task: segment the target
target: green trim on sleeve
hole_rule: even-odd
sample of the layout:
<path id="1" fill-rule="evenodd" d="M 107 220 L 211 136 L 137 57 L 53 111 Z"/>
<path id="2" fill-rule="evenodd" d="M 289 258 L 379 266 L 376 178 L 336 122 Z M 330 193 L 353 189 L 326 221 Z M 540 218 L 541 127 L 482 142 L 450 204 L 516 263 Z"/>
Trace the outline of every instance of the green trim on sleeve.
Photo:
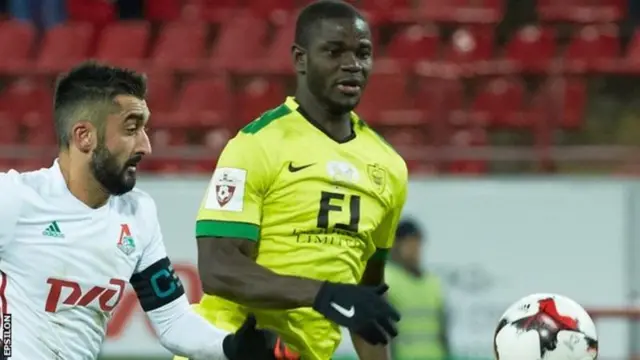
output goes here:
<path id="1" fill-rule="evenodd" d="M 389 255 L 390 249 L 378 248 L 372 256 L 371 256 L 370 260 L 385 261 L 387 260 Z"/>
<path id="2" fill-rule="evenodd" d="M 196 237 L 225 237 L 246 239 L 256 241 L 259 239 L 260 232 L 260 228 L 258 225 L 249 223 L 241 222 L 220 221 L 212 220 L 201 220 L 196 222 Z"/>

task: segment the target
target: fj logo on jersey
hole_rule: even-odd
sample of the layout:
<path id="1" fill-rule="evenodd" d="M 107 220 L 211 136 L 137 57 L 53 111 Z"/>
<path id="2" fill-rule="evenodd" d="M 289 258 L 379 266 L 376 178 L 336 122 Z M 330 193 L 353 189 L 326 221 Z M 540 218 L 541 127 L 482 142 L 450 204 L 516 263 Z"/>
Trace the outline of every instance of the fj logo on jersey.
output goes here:
<path id="1" fill-rule="evenodd" d="M 135 243 L 134 239 L 131 234 L 128 224 L 121 224 L 121 230 L 117 246 L 121 251 L 127 255 L 129 255 L 135 251 Z"/>
<path id="2" fill-rule="evenodd" d="M 224 207 L 233 197 L 236 188 L 233 184 L 233 181 L 229 177 L 227 173 L 223 173 L 222 177 L 219 184 L 216 184 L 216 195 L 218 203 L 220 207 Z"/>

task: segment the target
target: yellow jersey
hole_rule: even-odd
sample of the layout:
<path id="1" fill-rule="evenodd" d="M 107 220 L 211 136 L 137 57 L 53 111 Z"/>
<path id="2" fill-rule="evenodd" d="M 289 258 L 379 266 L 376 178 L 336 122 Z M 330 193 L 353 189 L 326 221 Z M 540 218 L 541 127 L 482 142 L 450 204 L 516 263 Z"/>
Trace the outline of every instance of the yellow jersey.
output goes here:
<path id="1" fill-rule="evenodd" d="M 241 130 L 224 148 L 199 211 L 196 226 L 196 237 L 223 237 L 242 238 L 258 242 L 257 263 L 279 274 L 354 284 L 360 281 L 368 260 L 374 257 L 385 258 L 393 243 L 397 225 L 405 201 L 408 176 L 405 162 L 392 148 L 352 112 L 353 134 L 348 140 L 336 142 L 302 114 L 295 100 L 289 97 L 284 104 L 267 112 Z M 310 308 L 286 310 L 269 310 L 248 308 L 215 296 L 205 295 L 197 307 L 197 311 L 216 326 L 234 332 L 242 323 L 248 312 L 254 313 L 260 327 L 272 329 L 305 360 L 329 360 L 342 339 L 338 326 Z"/>

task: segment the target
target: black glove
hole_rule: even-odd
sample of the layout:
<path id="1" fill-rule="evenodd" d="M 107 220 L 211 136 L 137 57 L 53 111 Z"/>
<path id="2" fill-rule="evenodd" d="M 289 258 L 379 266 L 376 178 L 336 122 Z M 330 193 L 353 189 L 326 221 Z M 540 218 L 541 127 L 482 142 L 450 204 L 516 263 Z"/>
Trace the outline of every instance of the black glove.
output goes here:
<path id="1" fill-rule="evenodd" d="M 357 334 L 367 342 L 373 345 L 388 344 L 389 340 L 398 334 L 396 324 L 401 318 L 399 313 L 382 297 L 388 289 L 387 285 L 372 287 L 325 282 L 321 288 L 314 302 L 313 308 L 327 318 Z"/>
<path id="2" fill-rule="evenodd" d="M 237 330 L 235 334 L 228 335 L 223 341 L 223 351 L 226 357 L 230 360 L 269 360 L 292 359 L 297 359 L 297 355 L 288 350 L 275 333 L 267 330 L 256 329 L 257 320 L 253 314 L 249 314 L 242 326 Z"/>

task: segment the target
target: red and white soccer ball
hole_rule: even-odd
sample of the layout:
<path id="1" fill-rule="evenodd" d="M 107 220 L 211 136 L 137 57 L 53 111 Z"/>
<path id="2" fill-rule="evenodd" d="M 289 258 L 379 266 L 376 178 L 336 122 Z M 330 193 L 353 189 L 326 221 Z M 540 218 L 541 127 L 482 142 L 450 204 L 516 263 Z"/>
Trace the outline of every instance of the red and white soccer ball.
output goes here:
<path id="1" fill-rule="evenodd" d="M 553 294 L 535 294 L 524 297 L 510 306 L 502 316 L 494 335 L 494 347 L 496 360 L 593 360 L 597 358 L 598 352 L 598 342 L 595 324 L 586 311 L 576 302 L 564 296 Z"/>

